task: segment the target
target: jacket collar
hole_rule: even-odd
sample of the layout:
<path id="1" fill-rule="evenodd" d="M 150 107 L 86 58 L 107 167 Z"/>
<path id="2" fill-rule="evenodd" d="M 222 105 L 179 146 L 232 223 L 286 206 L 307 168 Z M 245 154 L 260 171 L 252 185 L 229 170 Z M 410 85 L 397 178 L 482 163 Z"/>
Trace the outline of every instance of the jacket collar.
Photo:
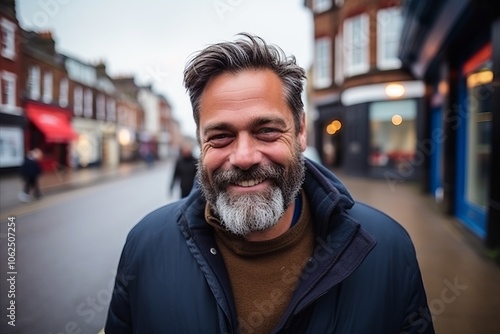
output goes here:
<path id="1" fill-rule="evenodd" d="M 325 236 L 332 228 L 331 219 L 335 213 L 339 213 L 349 209 L 354 205 L 354 200 L 344 185 L 332 172 L 321 165 L 306 159 L 306 176 L 303 188 L 313 210 L 313 214 L 316 227 L 316 233 L 321 236 Z"/>

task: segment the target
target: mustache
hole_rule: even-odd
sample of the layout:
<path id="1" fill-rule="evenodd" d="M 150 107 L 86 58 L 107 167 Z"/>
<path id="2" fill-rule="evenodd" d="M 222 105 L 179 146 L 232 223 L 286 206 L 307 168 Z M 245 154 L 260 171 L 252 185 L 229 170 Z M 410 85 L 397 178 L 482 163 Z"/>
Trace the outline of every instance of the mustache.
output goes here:
<path id="1" fill-rule="evenodd" d="M 238 168 L 234 168 L 227 170 L 218 170 L 214 172 L 213 177 L 214 182 L 220 186 L 224 187 L 230 184 L 233 184 L 237 182 L 254 180 L 257 179 L 266 179 L 277 180 L 282 177 L 285 171 L 285 168 L 280 166 L 272 165 L 261 166 L 255 165 L 246 170 L 243 170 Z"/>

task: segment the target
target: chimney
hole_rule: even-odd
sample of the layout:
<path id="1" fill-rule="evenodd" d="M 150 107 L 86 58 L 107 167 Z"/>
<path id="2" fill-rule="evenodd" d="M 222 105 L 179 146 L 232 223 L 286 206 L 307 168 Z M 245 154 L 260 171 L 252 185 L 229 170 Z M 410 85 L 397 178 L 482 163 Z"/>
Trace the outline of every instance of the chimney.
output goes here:
<path id="1" fill-rule="evenodd" d="M 99 77 L 103 77 L 107 76 L 106 71 L 106 66 L 103 60 L 100 60 L 98 64 L 95 66 L 98 78 Z"/>
<path id="2" fill-rule="evenodd" d="M 53 56 L 55 56 L 56 52 L 55 47 L 55 41 L 52 36 L 52 32 L 50 31 L 43 31 L 38 33 L 37 43 L 39 48 L 44 52 Z"/>

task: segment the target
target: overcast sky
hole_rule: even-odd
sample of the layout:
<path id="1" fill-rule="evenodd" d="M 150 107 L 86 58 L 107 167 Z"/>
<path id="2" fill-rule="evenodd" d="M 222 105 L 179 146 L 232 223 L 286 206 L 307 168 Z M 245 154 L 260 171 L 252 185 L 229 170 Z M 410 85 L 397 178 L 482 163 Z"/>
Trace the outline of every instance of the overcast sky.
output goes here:
<path id="1" fill-rule="evenodd" d="M 95 64 L 100 59 L 105 61 L 110 76 L 133 75 L 139 84 L 152 83 L 155 90 L 164 95 L 172 104 L 174 116 L 181 122 L 183 133 L 194 135 L 195 128 L 188 97 L 182 84 L 182 73 L 186 61 L 192 53 L 211 43 L 234 39 L 235 34 L 244 31 L 259 35 L 270 43 L 279 45 L 286 53 L 295 55 L 299 64 L 307 70 L 312 60 L 312 41 L 313 35 L 312 14 L 304 5 L 304 0 L 189 0 L 185 1 L 163 0 L 17 0 L 17 15 L 22 28 L 38 31 L 51 30 L 55 39 L 58 51 Z"/>

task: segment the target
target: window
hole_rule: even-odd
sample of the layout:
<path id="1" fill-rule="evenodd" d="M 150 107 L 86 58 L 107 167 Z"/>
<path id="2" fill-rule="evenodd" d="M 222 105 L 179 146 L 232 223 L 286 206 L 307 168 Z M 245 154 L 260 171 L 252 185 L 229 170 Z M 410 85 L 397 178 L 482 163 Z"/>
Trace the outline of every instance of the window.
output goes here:
<path id="1" fill-rule="evenodd" d="M 91 118 L 92 118 L 93 112 L 93 105 L 92 107 L 93 101 L 93 94 L 91 90 L 90 89 L 86 89 L 85 91 L 84 102 L 84 117 Z"/>
<path id="2" fill-rule="evenodd" d="M 345 72 L 346 76 L 351 76 L 366 73 L 369 69 L 369 17 L 367 14 L 363 14 L 344 20 L 344 50 Z"/>
<path id="3" fill-rule="evenodd" d="M 63 78 L 60 82 L 59 99 L 59 104 L 61 107 L 65 107 L 68 106 L 68 97 L 69 83 L 67 78 Z"/>
<path id="4" fill-rule="evenodd" d="M 334 78 L 335 82 L 338 86 L 342 84 L 344 80 L 343 65 L 343 47 L 341 34 L 337 34 L 335 38 L 335 65 Z"/>
<path id="5" fill-rule="evenodd" d="M 83 91 L 82 87 L 78 86 L 74 88 L 74 115 L 77 116 L 81 116 L 83 112 Z"/>
<path id="6" fill-rule="evenodd" d="M 1 95 L 1 105 L 3 110 L 15 111 L 16 107 L 16 82 L 17 76 L 14 74 L 9 72 L 3 71 L 1 75 L 1 83 L 0 87 Z"/>
<path id="7" fill-rule="evenodd" d="M 399 100 L 397 101 L 387 101 L 371 103 L 369 109 L 370 135 L 370 147 L 369 164 L 373 167 L 387 167 L 405 171 L 415 158 L 417 143 L 416 128 L 417 105 L 415 100 Z"/>
<path id="8" fill-rule="evenodd" d="M 488 62 L 467 76 L 467 89 L 468 107 L 469 116 L 467 120 L 467 145 L 466 150 L 467 154 L 466 163 L 466 197 L 468 201 L 477 205 L 483 208 L 487 208 L 489 200 L 488 194 L 490 183 L 490 168 L 492 153 L 492 146 L 491 142 L 493 125 L 492 126 L 493 113 L 491 109 L 492 100 L 492 96 L 495 89 L 492 83 L 493 77 L 493 73 L 491 69 L 491 62 Z"/>
<path id="9" fill-rule="evenodd" d="M 378 11 L 377 16 L 377 67 L 383 70 L 399 68 L 401 67 L 401 62 L 398 56 L 399 41 L 402 27 L 402 21 L 401 10 L 398 8 L 389 8 Z"/>
<path id="10" fill-rule="evenodd" d="M 51 72 L 45 72 L 43 78 L 43 102 L 48 103 L 52 102 L 53 90 L 53 77 Z"/>
<path id="11" fill-rule="evenodd" d="M 105 99 L 104 95 L 100 94 L 99 94 L 96 99 L 96 119 L 103 120 L 105 119 Z"/>
<path id="12" fill-rule="evenodd" d="M 15 42 L 15 38 L 16 26 L 13 22 L 9 21 L 4 18 L 2 18 L 0 22 L 2 36 L 1 45 L 1 55 L 5 58 L 9 59 L 14 60 L 16 55 Z"/>
<path id="13" fill-rule="evenodd" d="M 116 121 L 116 103 L 114 99 L 108 98 L 107 103 L 107 120 L 110 121 Z"/>
<path id="14" fill-rule="evenodd" d="M 29 75 L 27 89 L 29 93 L 29 98 L 33 100 L 38 100 L 40 97 L 40 68 L 37 66 L 31 66 L 29 70 Z"/>
<path id="15" fill-rule="evenodd" d="M 313 0 L 313 10 L 315 13 L 319 13 L 324 12 L 330 9 L 332 5 L 332 1 L 330 0 Z"/>
<path id="16" fill-rule="evenodd" d="M 314 88 L 325 88 L 331 85 L 332 80 L 331 53 L 331 39 L 328 37 L 324 37 L 316 39 L 315 48 L 314 76 Z"/>
<path id="17" fill-rule="evenodd" d="M 24 144 L 23 139 L 24 138 L 23 129 L 18 127 L 4 126 L 0 126 L 0 168 L 9 167 L 15 167 L 23 165 L 24 156 L 24 152 L 23 148 Z M 2 188 L 2 192 L 5 190 Z"/>

